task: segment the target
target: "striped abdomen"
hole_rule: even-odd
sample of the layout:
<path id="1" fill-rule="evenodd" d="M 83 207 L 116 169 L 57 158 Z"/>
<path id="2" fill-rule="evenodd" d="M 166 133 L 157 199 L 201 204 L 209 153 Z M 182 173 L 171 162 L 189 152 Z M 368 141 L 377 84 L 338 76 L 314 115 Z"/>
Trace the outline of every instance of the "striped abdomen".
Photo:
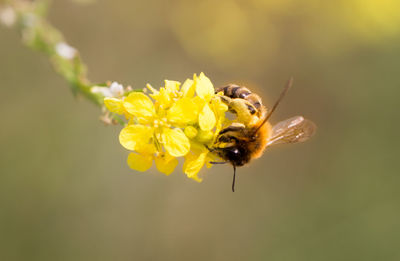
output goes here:
<path id="1" fill-rule="evenodd" d="M 247 101 L 252 106 L 247 106 L 250 108 L 248 108 L 251 114 L 256 114 L 256 112 L 258 112 L 257 114 L 262 113 L 264 107 L 262 103 L 261 99 L 257 94 L 253 93 L 245 87 L 236 85 L 234 84 L 230 84 L 228 85 L 223 87 L 217 88 L 216 93 L 221 92 L 223 92 L 225 96 L 226 96 L 233 99 L 236 98 L 243 99 Z"/>

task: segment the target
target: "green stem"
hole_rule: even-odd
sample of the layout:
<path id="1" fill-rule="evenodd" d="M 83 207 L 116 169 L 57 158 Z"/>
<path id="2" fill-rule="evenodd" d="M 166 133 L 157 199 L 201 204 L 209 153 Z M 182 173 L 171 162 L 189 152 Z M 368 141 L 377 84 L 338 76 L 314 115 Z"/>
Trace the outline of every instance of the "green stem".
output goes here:
<path id="1" fill-rule="evenodd" d="M 31 48 L 40 51 L 48 57 L 56 71 L 68 82 L 74 95 L 80 94 L 98 106 L 102 106 L 104 97 L 100 94 L 91 91 L 95 85 L 87 78 L 87 71 L 86 66 L 83 62 L 77 50 L 67 45 L 61 32 L 49 23 L 46 19 L 46 15 L 50 0 L 44 0 L 28 1 L 16 0 L 14 1 L 7 1 L 8 5 L 13 8 L 16 15 L 16 24 L 24 43 Z"/>

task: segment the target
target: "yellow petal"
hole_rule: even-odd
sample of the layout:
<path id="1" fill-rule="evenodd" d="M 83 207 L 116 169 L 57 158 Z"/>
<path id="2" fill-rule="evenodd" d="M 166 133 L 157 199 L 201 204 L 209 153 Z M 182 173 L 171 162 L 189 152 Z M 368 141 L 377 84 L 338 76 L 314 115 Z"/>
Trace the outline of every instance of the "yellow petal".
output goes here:
<path id="1" fill-rule="evenodd" d="M 179 157 L 183 156 L 187 154 L 190 148 L 190 144 L 188 139 L 184 133 L 181 129 L 177 129 L 163 128 L 162 138 L 163 144 L 166 150 L 170 155 L 175 157 Z"/>
<path id="2" fill-rule="evenodd" d="M 223 118 L 219 118 L 216 124 L 216 127 L 214 133 L 214 138 L 213 136 L 214 142 L 218 136 L 220 131 L 221 131 L 223 126 L 224 120 Z"/>
<path id="3" fill-rule="evenodd" d="M 215 112 L 217 120 L 215 132 L 215 138 L 216 138 L 224 123 L 227 120 L 225 116 L 225 112 L 228 111 L 228 106 L 224 103 L 218 98 L 214 99 L 212 99 L 212 107 L 214 112 Z"/>
<path id="4" fill-rule="evenodd" d="M 214 89 L 213 85 L 208 77 L 205 76 L 204 73 L 201 73 L 199 77 L 196 77 L 195 75 L 194 79 L 196 84 L 196 92 L 198 96 L 204 99 L 209 100 L 214 94 Z"/>
<path id="5" fill-rule="evenodd" d="M 179 124 L 191 124 L 196 123 L 198 116 L 198 107 L 191 99 L 187 98 L 183 97 L 185 98 L 180 99 L 175 103 L 172 106 L 168 111 L 167 116 L 169 121 Z"/>
<path id="6" fill-rule="evenodd" d="M 156 166 L 159 171 L 167 175 L 170 175 L 174 170 L 178 164 L 178 160 L 174 157 L 170 155 L 167 153 L 162 153 L 164 154 L 160 154 L 160 156 L 156 157 L 155 160 Z"/>
<path id="7" fill-rule="evenodd" d="M 141 154 L 153 154 L 158 151 L 157 150 L 154 144 L 155 143 L 151 141 L 150 143 L 140 144 L 135 151 L 136 151 Z"/>
<path id="8" fill-rule="evenodd" d="M 125 109 L 123 114 L 127 120 L 132 121 L 134 117 L 133 115 L 129 113 L 128 113 Z"/>
<path id="9" fill-rule="evenodd" d="M 150 127 L 142 125 L 128 125 L 128 126 L 122 129 L 119 136 L 119 140 L 122 146 L 127 149 L 130 150 L 134 150 L 139 151 L 144 150 L 149 143 L 153 135 L 153 129 Z"/>
<path id="10" fill-rule="evenodd" d="M 151 154 L 141 154 L 131 153 L 128 155 L 127 162 L 128 166 L 133 169 L 139 171 L 143 172 L 148 170 L 151 167 L 153 158 Z"/>
<path id="11" fill-rule="evenodd" d="M 216 118 L 214 113 L 209 106 L 208 103 L 206 103 L 199 115 L 199 124 L 201 129 L 205 131 L 209 131 L 210 130 L 215 126 L 216 122 Z"/>
<path id="12" fill-rule="evenodd" d="M 150 94 L 151 97 L 157 101 L 161 108 L 166 108 L 170 106 L 172 102 L 172 99 L 170 93 L 164 88 L 160 88 L 160 91 L 156 94 Z"/>
<path id="13" fill-rule="evenodd" d="M 211 131 L 206 131 L 200 130 L 200 131 L 197 136 L 196 139 L 198 141 L 202 143 L 207 143 L 211 141 L 214 137 L 214 133 Z"/>
<path id="14" fill-rule="evenodd" d="M 122 114 L 124 113 L 124 109 L 122 100 L 121 99 L 113 98 L 105 98 L 104 101 L 104 103 L 106 107 L 109 111 L 113 113 Z"/>
<path id="15" fill-rule="evenodd" d="M 203 99 L 198 96 L 196 96 L 190 99 L 197 105 L 199 113 L 203 108 L 206 103 L 207 103 L 206 100 Z"/>
<path id="16" fill-rule="evenodd" d="M 138 117 L 148 118 L 152 117 L 155 113 L 155 109 L 153 103 L 149 97 L 144 94 L 140 92 L 131 92 L 125 99 L 123 103 L 124 108 L 130 113 L 135 116 Z"/>
<path id="17" fill-rule="evenodd" d="M 181 88 L 181 92 L 183 93 L 183 97 L 193 98 L 191 97 L 193 97 L 195 93 L 196 85 L 195 85 L 193 80 L 189 79 L 187 79 L 183 84 Z"/>
<path id="18" fill-rule="evenodd" d="M 202 152 L 198 153 L 190 153 L 185 156 L 185 161 L 183 166 L 183 170 L 186 175 L 190 178 L 196 180 L 197 182 L 201 182 L 203 180 L 197 176 L 198 173 L 201 169 L 205 163 L 207 154 L 208 154 L 208 151 L 203 150 Z"/>
<path id="19" fill-rule="evenodd" d="M 173 93 L 179 91 L 179 87 L 181 84 L 181 83 L 177 81 L 165 80 L 165 88 L 168 92 Z"/>

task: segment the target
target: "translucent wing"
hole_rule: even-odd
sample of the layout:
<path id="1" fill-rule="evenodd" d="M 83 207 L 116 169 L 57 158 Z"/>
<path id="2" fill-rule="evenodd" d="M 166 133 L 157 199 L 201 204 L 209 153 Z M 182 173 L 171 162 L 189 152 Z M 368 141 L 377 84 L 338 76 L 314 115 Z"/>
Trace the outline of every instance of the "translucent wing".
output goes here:
<path id="1" fill-rule="evenodd" d="M 292 143 L 303 142 L 307 140 L 312 136 L 313 136 L 316 130 L 316 126 L 313 122 L 303 118 L 302 116 L 296 116 L 280 122 L 273 126 L 272 133 L 270 138 L 267 144 L 268 146 L 272 145 L 281 144 Z"/>

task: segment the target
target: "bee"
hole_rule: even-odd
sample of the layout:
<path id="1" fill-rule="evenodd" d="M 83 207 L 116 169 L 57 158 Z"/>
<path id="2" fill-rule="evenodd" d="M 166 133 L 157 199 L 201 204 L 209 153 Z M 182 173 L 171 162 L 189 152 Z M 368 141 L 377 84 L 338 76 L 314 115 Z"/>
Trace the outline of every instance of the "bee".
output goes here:
<path id="1" fill-rule="evenodd" d="M 268 121 L 275 110 L 292 85 L 293 80 L 291 78 L 270 111 L 263 105 L 260 97 L 245 87 L 232 84 L 217 89 L 215 93 L 222 93 L 220 99 L 227 104 L 230 112 L 234 113 L 237 117 L 232 124 L 224 128 L 218 133 L 214 143 L 209 150 L 223 160 L 222 162 L 210 162 L 214 164 L 230 163 L 233 167 L 234 171 L 233 175 L 232 190 L 234 192 L 235 186 L 236 168 L 248 164 L 251 160 L 260 158 L 266 148 L 274 145 L 281 144 L 304 142 L 314 135 L 317 126 L 311 121 L 301 116 L 296 116 L 280 122 L 273 126 Z"/>

